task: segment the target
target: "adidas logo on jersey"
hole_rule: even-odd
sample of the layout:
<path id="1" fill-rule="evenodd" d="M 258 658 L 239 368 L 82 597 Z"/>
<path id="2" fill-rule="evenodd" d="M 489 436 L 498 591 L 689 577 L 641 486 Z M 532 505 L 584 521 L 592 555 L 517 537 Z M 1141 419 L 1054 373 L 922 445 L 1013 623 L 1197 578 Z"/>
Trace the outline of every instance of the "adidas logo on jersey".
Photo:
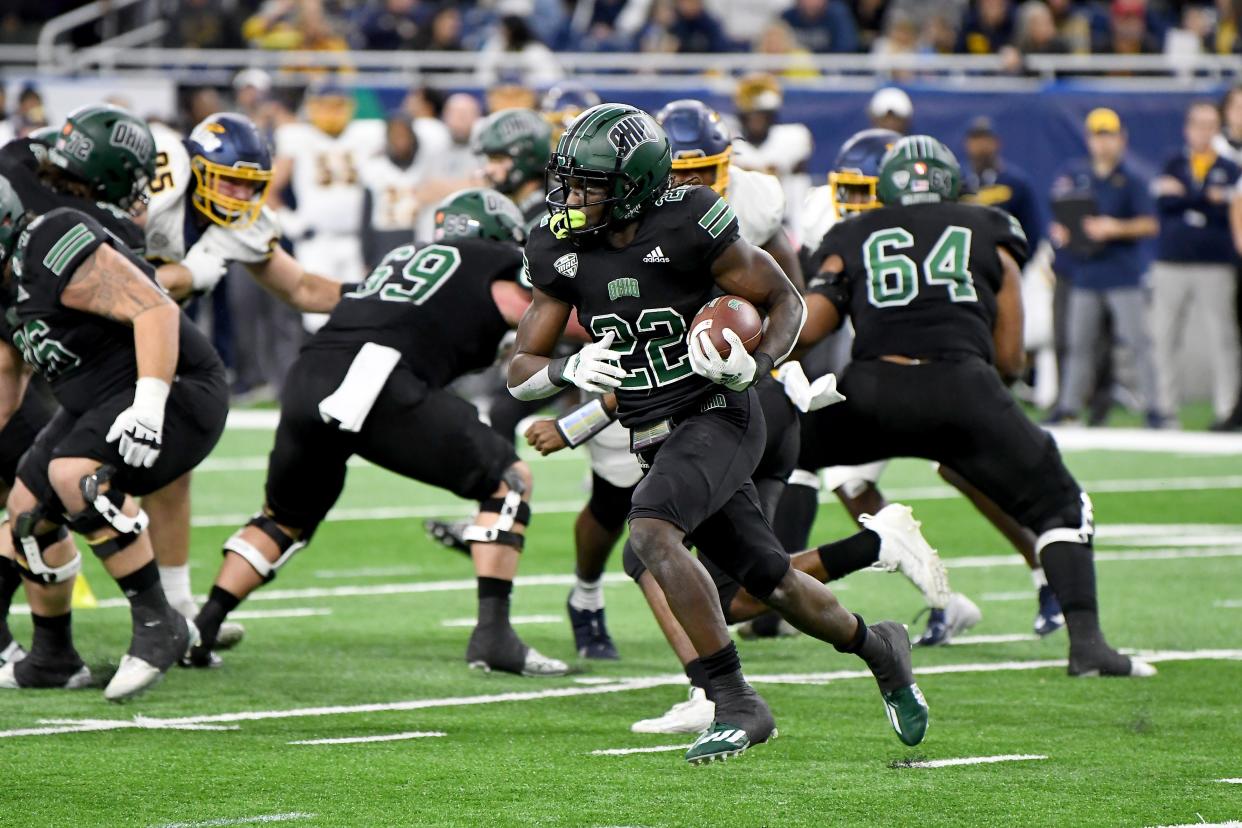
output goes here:
<path id="1" fill-rule="evenodd" d="M 672 260 L 664 255 L 661 247 L 657 246 L 648 253 L 643 259 L 643 263 L 668 263 Z"/>

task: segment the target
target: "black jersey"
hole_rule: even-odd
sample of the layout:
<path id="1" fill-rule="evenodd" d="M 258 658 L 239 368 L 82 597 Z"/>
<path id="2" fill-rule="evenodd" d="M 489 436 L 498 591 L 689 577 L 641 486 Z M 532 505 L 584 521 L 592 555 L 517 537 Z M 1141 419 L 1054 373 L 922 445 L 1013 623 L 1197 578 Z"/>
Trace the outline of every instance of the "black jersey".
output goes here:
<path id="1" fill-rule="evenodd" d="M 152 268 L 113 238 L 98 221 L 81 211 L 60 207 L 36 219 L 21 233 L 11 261 L 14 279 L 6 321 L 14 344 L 21 352 L 25 361 L 49 381 L 55 397 L 70 414 L 80 415 L 105 398 L 133 387 L 137 377 L 136 354 L 132 327 L 102 317 L 64 307 L 59 297 L 79 266 L 102 244 L 110 244 L 155 282 Z M 206 337 L 185 315 L 181 317 L 177 374 L 185 376 L 224 370 Z"/>
<path id="2" fill-rule="evenodd" d="M 308 344 L 307 349 L 357 347 L 368 341 L 397 349 L 411 370 L 433 387 L 441 388 L 463 374 L 486 367 L 494 362 L 499 344 L 509 327 L 491 296 L 491 283 L 500 280 L 514 281 L 520 277 L 522 262 L 520 248 L 512 244 L 476 238 L 424 245 L 404 245 L 391 250 L 373 270 L 360 287 L 344 295 L 327 322 Z"/>
<path id="3" fill-rule="evenodd" d="M 622 250 L 600 245 L 576 247 L 570 242 L 556 239 L 545 222 L 533 232 L 526 248 L 529 276 L 534 286 L 548 295 L 577 308 L 579 320 L 596 341 L 613 331 L 612 350 L 622 353 L 621 366 L 628 372 L 617 392 L 619 418 L 626 427 L 677 413 L 716 385 L 692 372 L 685 339 L 689 324 L 717 288 L 710 266 L 739 236 L 738 221 L 729 205 L 707 186 L 672 188 L 643 216 L 633 241 Z"/>
<path id="4" fill-rule="evenodd" d="M 52 189 L 39 179 L 38 171 L 47 154 L 47 148 L 41 143 L 28 139 L 19 139 L 0 146 L 0 175 L 8 179 L 26 210 L 42 216 L 59 207 L 69 207 L 85 213 L 93 218 L 121 245 L 141 255 L 145 247 L 145 235 L 143 230 L 135 224 L 129 214 L 114 205 L 80 198 L 60 193 Z"/>
<path id="5" fill-rule="evenodd" d="M 1004 278 L 997 247 L 1005 248 L 1021 265 L 1027 260 L 1027 241 L 1017 220 L 999 208 L 954 203 L 883 207 L 833 225 L 814 256 L 820 263 L 834 253 L 846 263 L 841 274 L 821 274 L 812 279 L 807 289 L 827 297 L 843 316 L 851 317 L 855 331 L 853 359 L 860 360 L 890 355 L 931 358 L 952 355 L 974 355 L 994 361 L 993 329 L 996 317 L 996 296 Z"/>

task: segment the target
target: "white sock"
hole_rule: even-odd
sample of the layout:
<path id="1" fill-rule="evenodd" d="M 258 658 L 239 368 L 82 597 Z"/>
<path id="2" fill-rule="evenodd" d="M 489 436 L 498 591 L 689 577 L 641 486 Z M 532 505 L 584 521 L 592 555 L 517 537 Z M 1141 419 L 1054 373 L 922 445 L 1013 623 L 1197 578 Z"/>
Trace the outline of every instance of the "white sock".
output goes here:
<path id="1" fill-rule="evenodd" d="M 196 615 L 197 609 L 191 592 L 190 575 L 190 569 L 188 565 L 179 566 L 159 566 L 160 579 L 168 603 L 184 615 L 187 607 L 193 607 Z"/>
<path id="2" fill-rule="evenodd" d="M 602 578 L 592 581 L 585 581 L 580 578 L 576 578 L 575 585 L 568 602 L 573 609 L 595 611 L 604 609 L 604 596 L 602 590 Z"/>
<path id="3" fill-rule="evenodd" d="M 1031 572 L 1033 583 L 1037 591 L 1048 584 L 1044 571 L 1041 567 L 1032 569 Z"/>

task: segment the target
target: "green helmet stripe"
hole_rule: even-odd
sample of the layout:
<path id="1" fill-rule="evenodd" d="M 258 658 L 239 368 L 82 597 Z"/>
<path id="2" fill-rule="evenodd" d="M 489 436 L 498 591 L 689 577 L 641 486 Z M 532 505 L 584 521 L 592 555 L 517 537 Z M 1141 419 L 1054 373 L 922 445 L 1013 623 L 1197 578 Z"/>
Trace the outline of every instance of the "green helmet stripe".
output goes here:
<path id="1" fill-rule="evenodd" d="M 609 117 L 624 112 L 623 108 L 612 106 L 602 106 L 597 109 L 580 127 L 574 130 L 573 142 L 567 154 L 573 156 L 578 150 L 578 146 L 591 127 Z"/>

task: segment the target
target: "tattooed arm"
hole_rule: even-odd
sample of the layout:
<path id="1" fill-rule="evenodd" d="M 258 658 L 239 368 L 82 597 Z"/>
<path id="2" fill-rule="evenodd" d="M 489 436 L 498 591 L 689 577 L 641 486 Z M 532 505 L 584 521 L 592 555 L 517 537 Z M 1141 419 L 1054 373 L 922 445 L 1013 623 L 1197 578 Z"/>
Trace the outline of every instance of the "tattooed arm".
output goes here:
<path id="1" fill-rule="evenodd" d="M 60 303 L 67 308 L 106 318 L 133 327 L 139 377 L 157 378 L 171 385 L 178 359 L 180 311 L 170 298 L 127 258 L 106 243 L 98 247 L 76 270 L 61 293 Z"/>

